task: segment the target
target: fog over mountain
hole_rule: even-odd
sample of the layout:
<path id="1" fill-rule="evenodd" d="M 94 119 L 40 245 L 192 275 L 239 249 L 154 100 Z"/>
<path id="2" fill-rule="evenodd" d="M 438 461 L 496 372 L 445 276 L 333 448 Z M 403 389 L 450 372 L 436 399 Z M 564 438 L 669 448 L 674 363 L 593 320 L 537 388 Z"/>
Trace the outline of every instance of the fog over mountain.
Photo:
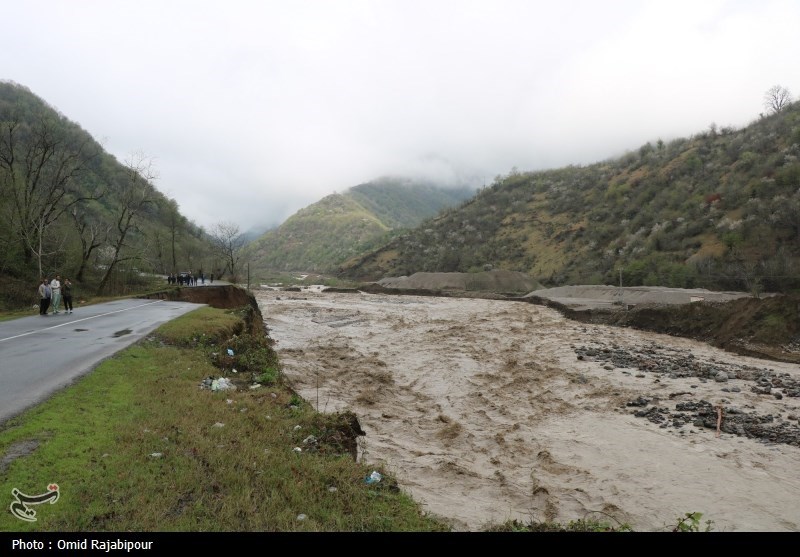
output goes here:
<path id="1" fill-rule="evenodd" d="M 501 0 L 385 1 L 170 1 L 138 0 L 66 2 L 43 0 L 35 2 L 6 2 L 0 46 L 5 53 L 0 78 L 22 84 L 80 124 L 120 160 L 138 150 L 153 156 L 160 175 L 157 186 L 180 204 L 181 210 L 201 226 L 234 219 L 243 229 L 276 225 L 295 212 L 327 195 L 384 175 L 402 175 L 462 185 L 487 183 L 516 167 L 521 171 L 591 163 L 635 149 L 648 141 L 691 135 L 711 125 L 743 127 L 763 111 L 763 93 L 776 83 L 800 93 L 796 64 L 800 48 L 800 4 L 791 0 L 621 1 L 614 2 Z"/>

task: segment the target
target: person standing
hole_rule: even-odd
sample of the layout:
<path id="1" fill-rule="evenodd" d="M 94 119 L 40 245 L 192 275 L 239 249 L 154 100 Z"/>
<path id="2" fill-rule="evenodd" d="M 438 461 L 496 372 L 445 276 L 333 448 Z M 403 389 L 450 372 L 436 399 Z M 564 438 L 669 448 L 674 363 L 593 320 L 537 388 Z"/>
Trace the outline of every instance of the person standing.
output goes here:
<path id="1" fill-rule="evenodd" d="M 72 295 L 72 284 L 69 278 L 65 278 L 64 283 L 62 287 L 63 292 L 62 293 L 64 304 L 64 308 L 66 313 L 70 314 L 73 312 Z"/>
<path id="2" fill-rule="evenodd" d="M 61 291 L 61 286 L 60 275 L 56 275 L 56 277 L 51 281 L 50 286 L 52 293 L 51 302 L 53 310 L 52 313 L 56 314 L 60 313 Z"/>
<path id="3" fill-rule="evenodd" d="M 47 311 L 49 304 L 49 296 L 48 294 L 49 286 L 46 278 L 43 278 L 38 288 L 38 293 L 40 298 L 39 302 L 40 306 L 40 315 L 47 315 Z"/>

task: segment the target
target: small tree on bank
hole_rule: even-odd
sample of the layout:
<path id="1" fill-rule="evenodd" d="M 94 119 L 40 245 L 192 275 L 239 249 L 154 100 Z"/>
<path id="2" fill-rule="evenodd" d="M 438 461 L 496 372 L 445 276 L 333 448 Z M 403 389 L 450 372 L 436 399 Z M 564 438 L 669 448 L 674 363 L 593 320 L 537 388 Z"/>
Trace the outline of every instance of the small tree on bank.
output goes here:
<path id="1" fill-rule="evenodd" d="M 225 262 L 227 268 L 232 276 L 236 276 L 242 248 L 244 246 L 245 238 L 241 232 L 238 224 L 231 222 L 221 222 L 212 226 L 209 235 L 216 254 Z"/>

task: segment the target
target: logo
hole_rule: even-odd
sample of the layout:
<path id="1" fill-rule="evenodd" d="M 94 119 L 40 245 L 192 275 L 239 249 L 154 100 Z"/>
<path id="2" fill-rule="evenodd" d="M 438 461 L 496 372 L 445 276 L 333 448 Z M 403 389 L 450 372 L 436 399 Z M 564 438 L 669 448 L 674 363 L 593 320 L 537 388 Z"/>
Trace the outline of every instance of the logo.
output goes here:
<path id="1" fill-rule="evenodd" d="M 16 488 L 12 489 L 12 494 L 16 500 L 10 504 L 11 513 L 16 517 L 24 521 L 33 522 L 37 520 L 36 515 L 36 511 L 28 507 L 48 502 L 52 505 L 58 501 L 60 494 L 58 484 L 52 483 L 47 486 L 47 492 L 40 495 L 30 496 L 21 492 Z"/>

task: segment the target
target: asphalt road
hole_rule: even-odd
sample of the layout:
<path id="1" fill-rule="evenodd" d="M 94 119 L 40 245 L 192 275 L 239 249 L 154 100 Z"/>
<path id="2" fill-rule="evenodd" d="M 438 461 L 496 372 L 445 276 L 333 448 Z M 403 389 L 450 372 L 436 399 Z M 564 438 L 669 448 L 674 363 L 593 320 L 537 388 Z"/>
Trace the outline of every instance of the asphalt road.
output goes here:
<path id="1" fill-rule="evenodd" d="M 162 324 L 204 305 L 184 302 L 137 299 L 126 299 L 78 308 L 71 314 L 39 315 L 0 322 L 0 424 L 39 403 L 93 369 L 102 361 L 139 340 Z"/>

